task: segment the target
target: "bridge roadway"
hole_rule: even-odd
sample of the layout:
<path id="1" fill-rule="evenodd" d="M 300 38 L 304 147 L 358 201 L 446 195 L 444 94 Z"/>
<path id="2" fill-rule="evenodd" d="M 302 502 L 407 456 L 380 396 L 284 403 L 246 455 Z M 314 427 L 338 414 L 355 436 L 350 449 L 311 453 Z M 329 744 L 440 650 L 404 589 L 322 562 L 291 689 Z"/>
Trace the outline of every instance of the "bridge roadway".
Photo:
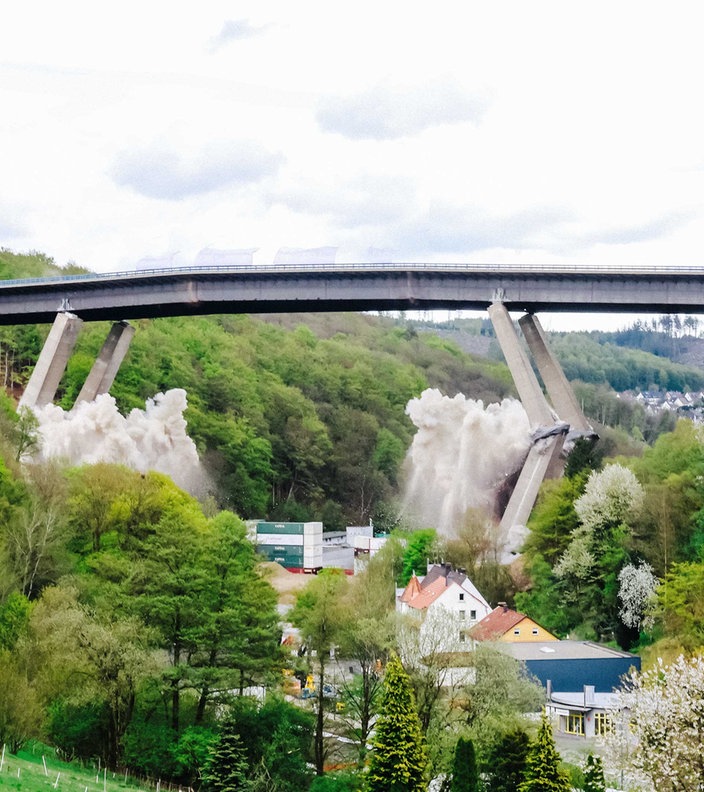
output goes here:
<path id="1" fill-rule="evenodd" d="M 603 266 L 520 266 L 481 264 L 390 264 L 240 265 L 128 271 L 117 273 L 0 281 L 0 324 L 11 325 L 53 321 L 58 311 L 69 310 L 84 320 L 124 320 L 158 316 L 320 311 L 485 309 L 498 298 L 510 311 L 555 311 L 704 313 L 704 266 L 657 266 L 620 269 Z"/>

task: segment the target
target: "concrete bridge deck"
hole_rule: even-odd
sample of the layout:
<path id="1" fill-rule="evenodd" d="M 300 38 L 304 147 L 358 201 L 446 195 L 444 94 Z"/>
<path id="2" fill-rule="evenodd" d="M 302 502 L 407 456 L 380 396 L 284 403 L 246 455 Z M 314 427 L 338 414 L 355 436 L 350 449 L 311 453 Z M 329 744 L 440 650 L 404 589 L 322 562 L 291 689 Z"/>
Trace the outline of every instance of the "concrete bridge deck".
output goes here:
<path id="1" fill-rule="evenodd" d="M 603 266 L 523 266 L 480 264 L 391 264 L 240 265 L 130 271 L 108 274 L 0 281 L 0 325 L 52 322 L 59 310 L 70 310 L 84 320 L 121 320 L 161 316 L 235 313 L 386 310 L 485 309 L 498 299 L 511 311 L 556 311 L 704 313 L 704 266 L 657 266 L 620 269 Z"/>

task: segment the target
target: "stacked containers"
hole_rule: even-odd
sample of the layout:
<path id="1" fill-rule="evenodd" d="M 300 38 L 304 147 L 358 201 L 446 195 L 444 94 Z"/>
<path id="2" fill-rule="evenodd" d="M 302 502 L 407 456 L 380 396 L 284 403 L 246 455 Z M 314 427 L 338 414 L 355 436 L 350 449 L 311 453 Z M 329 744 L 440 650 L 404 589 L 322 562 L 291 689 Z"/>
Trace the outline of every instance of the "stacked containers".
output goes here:
<path id="1" fill-rule="evenodd" d="M 256 541 L 259 552 L 268 560 L 277 562 L 286 568 L 293 571 L 316 572 L 322 568 L 322 539 L 323 527 L 322 522 L 288 523 L 258 522 L 257 527 Z"/>

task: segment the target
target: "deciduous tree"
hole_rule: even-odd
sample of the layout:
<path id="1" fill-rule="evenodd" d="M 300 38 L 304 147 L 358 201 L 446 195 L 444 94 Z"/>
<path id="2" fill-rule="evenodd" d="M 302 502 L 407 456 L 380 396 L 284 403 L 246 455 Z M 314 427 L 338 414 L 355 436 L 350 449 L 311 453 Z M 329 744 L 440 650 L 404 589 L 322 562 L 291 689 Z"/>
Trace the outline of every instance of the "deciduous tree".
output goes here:
<path id="1" fill-rule="evenodd" d="M 607 739 L 613 754 L 623 755 L 622 742 L 630 737 L 630 752 L 627 758 L 630 770 L 636 772 L 646 784 L 658 792 L 699 792 L 704 786 L 704 765 L 701 760 L 704 749 L 704 657 L 698 656 L 687 659 L 682 655 L 668 666 L 660 659 L 654 667 L 642 673 L 633 672 L 629 675 L 625 689 L 619 696 L 617 709 L 611 715 L 616 725 Z"/>

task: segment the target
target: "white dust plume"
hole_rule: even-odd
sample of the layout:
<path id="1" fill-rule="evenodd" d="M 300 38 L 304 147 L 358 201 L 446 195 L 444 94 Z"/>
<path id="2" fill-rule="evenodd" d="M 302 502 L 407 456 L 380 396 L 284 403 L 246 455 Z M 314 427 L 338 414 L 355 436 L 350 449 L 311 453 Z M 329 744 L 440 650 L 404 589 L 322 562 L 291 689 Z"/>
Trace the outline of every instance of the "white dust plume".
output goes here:
<path id="1" fill-rule="evenodd" d="M 72 465 L 89 464 L 104 462 L 121 464 L 141 472 L 152 470 L 166 474 L 180 487 L 192 493 L 201 486 L 202 474 L 195 444 L 187 434 L 187 423 L 183 416 L 187 403 L 185 390 L 173 389 L 148 399 L 144 410 L 134 409 L 126 416 L 120 415 L 114 397 L 104 393 L 91 402 L 81 402 L 70 413 L 52 404 L 34 410 L 39 421 L 40 449 L 38 456 L 43 459 L 62 458 Z"/>
<path id="2" fill-rule="evenodd" d="M 405 510 L 420 527 L 434 527 L 440 535 L 450 538 L 456 536 L 468 510 L 481 510 L 490 515 L 494 512 L 496 494 L 508 478 L 519 468 L 530 446 L 530 425 L 524 409 L 519 400 L 509 399 L 484 406 L 482 401 L 469 399 L 459 393 L 451 399 L 436 389 L 428 389 L 407 404 L 406 411 L 417 429 L 406 460 Z"/>

